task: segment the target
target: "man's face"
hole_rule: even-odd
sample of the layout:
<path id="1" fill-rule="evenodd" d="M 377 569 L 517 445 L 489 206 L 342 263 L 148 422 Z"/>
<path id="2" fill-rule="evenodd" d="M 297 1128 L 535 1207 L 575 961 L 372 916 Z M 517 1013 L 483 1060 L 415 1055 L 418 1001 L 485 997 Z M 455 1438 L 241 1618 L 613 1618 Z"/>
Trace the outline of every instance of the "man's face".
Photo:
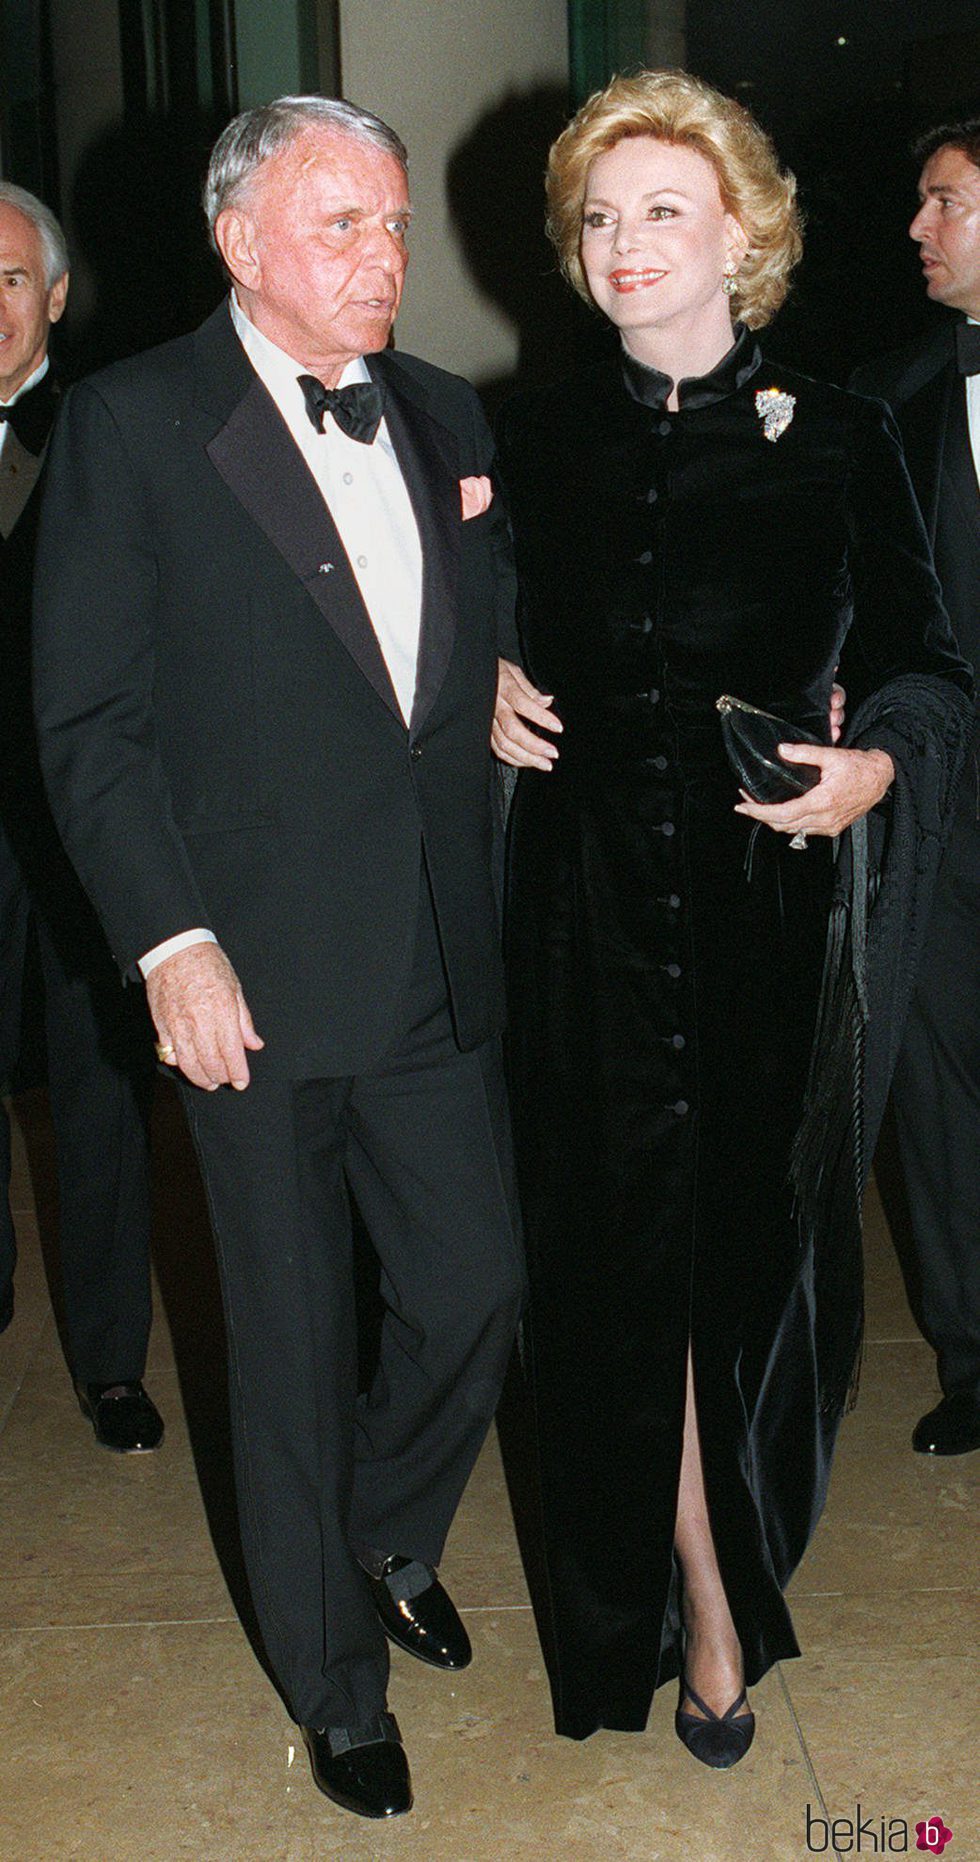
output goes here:
<path id="1" fill-rule="evenodd" d="M 925 164 L 919 182 L 920 208 L 910 226 L 911 237 L 918 242 L 929 297 L 980 319 L 980 170 L 962 150 L 943 146 Z"/>
<path id="2" fill-rule="evenodd" d="M 68 287 L 67 272 L 48 289 L 40 237 L 36 227 L 20 210 L 0 202 L 0 401 L 8 402 L 40 364 L 46 352 L 50 326 L 62 316 Z"/>
<path id="3" fill-rule="evenodd" d="M 220 214 L 214 231 L 245 310 L 260 331 L 330 386 L 352 358 L 384 349 L 400 303 L 407 261 L 406 233 L 410 215 L 407 178 L 398 160 L 383 150 L 331 128 L 311 128 L 260 168 L 243 203 Z"/>

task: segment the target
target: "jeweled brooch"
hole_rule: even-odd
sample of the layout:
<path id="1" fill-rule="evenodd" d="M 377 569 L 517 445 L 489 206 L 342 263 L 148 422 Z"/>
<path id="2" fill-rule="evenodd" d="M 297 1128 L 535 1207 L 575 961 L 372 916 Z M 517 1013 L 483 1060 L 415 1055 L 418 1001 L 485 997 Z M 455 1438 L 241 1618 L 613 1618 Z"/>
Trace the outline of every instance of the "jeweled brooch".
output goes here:
<path id="1" fill-rule="evenodd" d="M 794 396 L 775 387 L 758 390 L 755 397 L 756 411 L 763 423 L 764 438 L 774 444 L 792 422 L 796 402 Z"/>

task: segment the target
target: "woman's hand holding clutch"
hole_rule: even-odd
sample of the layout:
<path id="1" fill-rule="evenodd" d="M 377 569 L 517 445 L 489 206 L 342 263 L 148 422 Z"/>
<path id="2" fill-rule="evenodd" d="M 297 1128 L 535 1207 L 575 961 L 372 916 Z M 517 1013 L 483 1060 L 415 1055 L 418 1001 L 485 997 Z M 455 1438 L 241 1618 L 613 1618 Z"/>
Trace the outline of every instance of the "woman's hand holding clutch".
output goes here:
<path id="1" fill-rule="evenodd" d="M 861 750 L 805 744 L 784 743 L 778 746 L 779 757 L 789 763 L 796 762 L 819 767 L 821 774 L 818 784 L 788 802 L 766 805 L 752 801 L 745 790 L 739 790 L 742 798 L 734 810 L 789 836 L 836 836 L 881 801 L 894 779 L 895 770 L 891 756 L 879 749 Z"/>
<path id="2" fill-rule="evenodd" d="M 559 754 L 557 746 L 527 726 L 533 724 L 550 733 L 561 733 L 563 726 L 551 709 L 553 697 L 539 692 L 519 666 L 501 658 L 498 662 L 498 688 L 491 738 L 493 751 L 500 760 L 513 767 L 549 770 Z"/>

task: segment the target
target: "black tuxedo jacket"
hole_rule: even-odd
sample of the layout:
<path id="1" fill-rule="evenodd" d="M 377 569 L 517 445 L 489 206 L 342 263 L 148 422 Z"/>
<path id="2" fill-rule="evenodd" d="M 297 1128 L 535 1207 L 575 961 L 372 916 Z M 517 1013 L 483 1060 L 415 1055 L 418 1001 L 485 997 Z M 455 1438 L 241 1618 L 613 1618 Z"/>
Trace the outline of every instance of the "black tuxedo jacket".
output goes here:
<path id="1" fill-rule="evenodd" d="M 970 448 L 963 378 L 956 368 L 954 318 L 946 316 L 924 340 L 857 370 L 851 384 L 856 391 L 882 398 L 891 406 L 901 433 L 908 468 L 926 524 L 947 609 L 962 653 L 980 669 L 980 491 Z"/>
<path id="2" fill-rule="evenodd" d="M 492 871 L 493 817 L 489 738 L 498 649 L 513 654 L 513 585 L 506 525 L 500 505 L 463 522 L 459 479 L 490 472 L 493 446 L 475 394 L 464 382 L 413 358 L 387 353 L 367 360 L 387 389 L 386 418 L 415 509 L 424 552 L 422 624 L 416 706 L 406 728 L 355 579 L 326 505 L 271 398 L 250 365 L 223 305 L 196 333 L 100 373 L 70 393 L 51 448 L 37 559 L 35 693 L 42 754 L 54 814 L 124 973 L 146 950 L 189 926 L 209 926 L 234 962 L 272 1065 L 294 1074 L 348 1074 L 374 1063 L 388 1046 L 410 967 L 424 846 L 460 1045 L 471 1047 L 502 1026 L 503 1004 Z"/>
<path id="3" fill-rule="evenodd" d="M 50 813 L 39 763 L 31 697 L 31 613 L 35 552 L 46 466 L 40 474 L 21 513 L 7 538 L 0 537 L 0 816 L 7 840 L 3 858 L 14 858 L 20 881 L 26 881 L 34 905 L 43 912 L 51 932 L 57 936 L 62 957 L 70 973 L 83 963 L 83 953 L 98 951 L 104 960 L 103 940 L 60 842 Z M 58 410 L 62 390 L 53 369 L 23 399 L 21 407 L 29 406 L 36 450 L 46 443 Z"/>
<path id="4" fill-rule="evenodd" d="M 5 798 L 25 800 L 24 784 L 35 763 L 34 735 L 30 691 L 30 622 L 34 559 L 44 468 L 8 537 L 0 536 L 0 792 Z M 58 405 L 59 390 L 51 370 L 23 401 L 31 401 L 38 442 L 47 441 Z"/>

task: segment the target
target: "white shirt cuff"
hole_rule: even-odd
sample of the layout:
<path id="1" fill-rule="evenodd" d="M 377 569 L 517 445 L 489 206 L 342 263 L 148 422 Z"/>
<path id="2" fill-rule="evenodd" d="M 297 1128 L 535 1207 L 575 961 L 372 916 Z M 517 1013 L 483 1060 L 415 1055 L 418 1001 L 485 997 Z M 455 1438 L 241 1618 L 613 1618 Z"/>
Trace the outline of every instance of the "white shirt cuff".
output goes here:
<path id="1" fill-rule="evenodd" d="M 178 934 L 154 947 L 138 960 L 138 967 L 144 979 L 161 963 L 171 956 L 196 944 L 205 942 L 218 943 L 215 935 L 209 930 L 202 928 L 194 928 Z"/>

